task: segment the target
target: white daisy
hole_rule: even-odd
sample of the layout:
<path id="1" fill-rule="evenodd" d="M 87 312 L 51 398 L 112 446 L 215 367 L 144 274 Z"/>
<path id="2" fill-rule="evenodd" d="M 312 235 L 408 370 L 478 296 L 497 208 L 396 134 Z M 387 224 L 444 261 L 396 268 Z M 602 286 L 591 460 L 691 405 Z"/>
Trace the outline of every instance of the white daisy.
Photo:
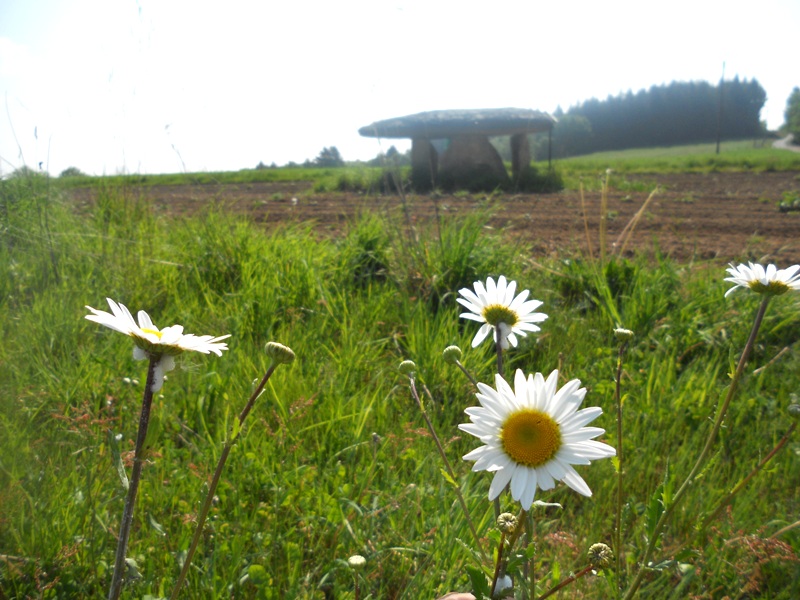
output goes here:
<path id="1" fill-rule="evenodd" d="M 774 264 L 764 266 L 750 262 L 748 265 L 742 264 L 735 266 L 732 262 L 726 271 L 731 275 L 724 280 L 736 284 L 726 292 L 725 298 L 739 287 L 748 288 L 759 294 L 780 295 L 790 290 L 800 290 L 800 265 L 794 265 L 788 268 L 779 270 Z"/>
<path id="2" fill-rule="evenodd" d="M 532 505 L 537 487 L 543 490 L 551 490 L 557 481 L 562 481 L 576 491 L 590 497 L 592 491 L 571 465 L 588 465 L 593 460 L 614 456 L 617 452 L 613 447 L 592 439 L 606 432 L 600 428 L 585 426 L 603 413 L 599 406 L 577 410 L 584 398 L 586 391 L 577 379 L 571 380 L 557 391 L 558 371 L 553 371 L 546 380 L 540 372 L 526 378 L 521 370 L 516 370 L 513 389 L 500 375 L 496 375 L 496 389 L 479 382 L 477 397 L 482 406 L 466 408 L 472 423 L 458 425 L 460 429 L 477 437 L 484 445 L 465 455 L 464 460 L 475 461 L 472 471 L 484 470 L 495 473 L 489 489 L 489 499 L 494 500 L 510 482 L 511 496 L 527 511 Z"/>
<path id="3" fill-rule="evenodd" d="M 460 313 L 460 317 L 484 323 L 472 341 L 472 347 L 476 347 L 492 332 L 496 344 L 499 330 L 502 349 L 507 349 L 511 345 L 517 347 L 517 335 L 526 336 L 528 331 L 534 332 L 541 330 L 536 324 L 548 318 L 546 314 L 532 312 L 542 304 L 541 300 L 526 300 L 530 291 L 525 290 L 515 297 L 516 281 L 507 282 L 505 276 L 500 276 L 496 284 L 490 276 L 484 285 L 480 280 L 474 283 L 474 292 L 466 287 L 458 292 L 465 298 L 457 298 L 458 302 L 471 312 Z"/>
<path id="4" fill-rule="evenodd" d="M 208 335 L 199 336 L 192 334 L 183 334 L 183 326 L 175 325 L 161 329 L 154 325 L 149 315 L 144 311 L 138 311 L 138 325 L 126 306 L 107 298 L 112 314 L 86 306 L 92 313 L 84 318 L 130 336 L 135 344 L 133 355 L 135 360 L 141 360 L 151 356 L 159 357 L 155 372 L 155 379 L 152 389 L 153 393 L 159 391 L 162 386 L 165 372 L 172 370 L 175 365 L 174 356 L 189 350 L 207 354 L 211 352 L 221 356 L 223 350 L 227 350 L 227 344 L 221 341 L 231 336 L 227 335 L 216 337 Z"/>

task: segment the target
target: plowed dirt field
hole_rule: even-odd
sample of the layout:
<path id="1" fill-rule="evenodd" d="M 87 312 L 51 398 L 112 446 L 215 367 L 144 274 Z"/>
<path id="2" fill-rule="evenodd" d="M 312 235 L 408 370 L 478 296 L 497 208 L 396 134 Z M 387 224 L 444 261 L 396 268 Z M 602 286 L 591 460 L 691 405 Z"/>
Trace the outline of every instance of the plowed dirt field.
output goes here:
<path id="1" fill-rule="evenodd" d="M 644 203 L 652 189 L 660 189 L 645 209 L 630 239 L 626 254 L 635 249 L 651 251 L 656 247 L 663 253 L 680 260 L 696 258 L 726 261 L 745 259 L 769 260 L 783 266 L 800 262 L 800 212 L 780 212 L 777 205 L 783 198 L 800 196 L 800 172 L 765 172 L 754 173 L 668 174 L 625 176 L 636 191 L 610 191 L 608 201 L 608 242 L 612 244 Z M 310 222 L 322 235 L 337 235 L 359 213 L 370 210 L 380 214 L 403 214 L 403 200 L 396 195 L 369 196 L 346 193 L 313 193 L 309 182 L 248 184 L 152 186 L 142 188 L 141 193 L 152 199 L 156 209 L 176 217 L 197 212 L 210 202 L 221 204 L 227 210 L 244 214 L 267 228 L 285 222 Z M 568 255 L 587 246 L 580 194 L 574 190 L 551 194 L 494 195 L 491 202 L 496 207 L 489 226 L 528 241 L 538 255 Z M 416 224 L 435 218 L 436 209 L 443 215 L 468 213 L 486 205 L 487 194 L 458 194 L 433 197 L 426 195 L 409 195 L 405 203 L 410 217 Z M 592 243 L 596 249 L 601 199 L 601 192 L 587 192 L 584 196 Z M 77 201 L 92 201 L 93 191 L 76 189 L 73 194 Z"/>

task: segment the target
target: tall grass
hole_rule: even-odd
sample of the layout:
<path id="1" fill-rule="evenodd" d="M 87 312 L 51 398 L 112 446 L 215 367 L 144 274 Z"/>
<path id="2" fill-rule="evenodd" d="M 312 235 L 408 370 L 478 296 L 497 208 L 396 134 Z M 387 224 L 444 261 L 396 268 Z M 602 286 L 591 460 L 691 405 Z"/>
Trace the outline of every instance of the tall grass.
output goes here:
<path id="1" fill-rule="evenodd" d="M 132 360 L 129 340 L 84 320 L 84 305 L 100 306 L 106 296 L 147 310 L 159 324 L 181 323 L 190 331 L 232 334 L 229 353 L 212 361 L 184 355 L 154 402 L 148 462 L 145 466 L 129 552 L 134 578 L 122 597 L 168 596 L 193 531 L 193 520 L 230 425 L 267 363 L 262 346 L 272 339 L 292 347 L 299 359 L 273 375 L 228 463 L 187 583 L 186 598 L 353 598 L 353 578 L 345 560 L 354 553 L 366 556 L 361 598 L 429 598 L 469 586 L 465 569 L 476 562 L 470 534 L 396 364 L 411 357 L 435 401 L 427 409 L 444 442 L 480 534 L 488 536 L 494 514 L 485 499 L 490 479 L 459 459 L 475 445 L 455 429 L 474 400 L 469 383 L 440 354 L 451 343 L 464 349 L 463 361 L 481 382 L 493 378 L 493 354 L 487 346 L 469 349 L 475 329 L 459 318 L 454 293 L 481 277 L 505 274 L 545 302 L 543 332 L 524 339 L 506 368 L 548 372 L 559 365 L 566 378 L 579 377 L 605 413 L 596 423 L 614 440 L 614 326 L 623 325 L 636 333 L 624 364 L 626 481 L 623 536 L 630 561 L 642 553 L 655 490 L 692 466 L 748 330 L 758 300 L 742 293 L 725 300 L 722 264 L 610 258 L 600 275 L 582 256 L 566 262 L 529 261 L 528 249 L 485 227 L 487 213 L 409 229 L 401 216 L 363 215 L 339 239 L 321 238 L 298 223 L 267 231 L 213 206 L 180 221 L 153 212 L 149 196 L 128 186 L 107 186 L 94 206 L 77 214 L 48 179 L 3 181 L 0 190 L 0 532 L 0 590 L 5 598 L 99 597 L 108 587 L 124 493 L 114 466 L 115 434 L 123 461 L 129 460 L 144 376 L 142 365 Z M 746 587 L 750 598 L 793 598 L 800 594 L 800 533 L 796 528 L 770 539 L 800 513 L 800 444 L 795 440 L 734 502 L 705 540 L 697 540 L 695 525 L 755 465 L 789 426 L 787 407 L 800 382 L 798 298 L 787 295 L 772 302 L 752 364 L 762 367 L 787 347 L 791 349 L 759 373 L 748 370 L 714 456 L 666 534 L 640 597 L 734 597 Z M 587 500 L 560 487 L 537 497 L 562 504 L 564 510 L 537 513 L 539 582 L 546 587 L 580 565 L 590 543 L 611 540 L 616 490 L 612 463 L 580 470 L 595 494 Z M 567 592 L 576 599 L 613 596 L 606 576 L 584 578 Z"/>

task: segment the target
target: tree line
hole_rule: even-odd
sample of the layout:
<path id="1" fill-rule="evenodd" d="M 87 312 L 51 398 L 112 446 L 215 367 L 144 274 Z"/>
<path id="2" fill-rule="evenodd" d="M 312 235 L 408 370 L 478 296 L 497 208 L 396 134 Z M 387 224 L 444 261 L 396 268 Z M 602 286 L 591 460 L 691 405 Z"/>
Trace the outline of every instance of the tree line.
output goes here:
<path id="1" fill-rule="evenodd" d="M 547 134 L 537 134 L 532 142 L 537 161 L 547 159 L 549 143 L 554 158 L 604 151 L 643 147 L 666 146 L 715 141 L 718 136 L 722 139 L 740 139 L 764 135 L 766 126 L 760 121 L 760 112 L 766 100 L 766 92 L 756 80 L 741 80 L 737 77 L 714 86 L 707 82 L 674 82 L 668 85 L 655 86 L 637 93 L 629 92 L 605 100 L 591 99 L 570 108 L 565 114 L 559 107 L 554 114 L 558 120 L 549 142 Z"/>

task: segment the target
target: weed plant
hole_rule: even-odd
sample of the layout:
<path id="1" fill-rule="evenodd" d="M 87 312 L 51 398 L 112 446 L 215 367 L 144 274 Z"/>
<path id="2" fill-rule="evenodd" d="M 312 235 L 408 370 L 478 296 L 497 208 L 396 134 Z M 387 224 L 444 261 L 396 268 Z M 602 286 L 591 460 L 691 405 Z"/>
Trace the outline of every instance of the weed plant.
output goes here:
<path id="1" fill-rule="evenodd" d="M 604 442 L 617 446 L 614 423 L 617 346 L 612 329 L 620 325 L 635 331 L 623 363 L 626 481 L 622 514 L 626 577 L 636 572 L 660 498 L 694 463 L 745 342 L 759 298 L 742 292 L 725 299 L 724 264 L 610 257 L 601 272 L 585 257 L 530 263 L 528 249 L 485 227 L 486 213 L 411 228 L 403 215 L 361 216 L 340 239 L 318 238 L 310 228 L 296 223 L 267 231 L 212 206 L 189 218 L 171 219 L 154 211 L 146 194 L 108 184 L 94 205 L 77 213 L 47 178 L 17 178 L 0 183 L 0 492 L 0 598 L 102 597 L 109 587 L 124 492 L 115 468 L 115 453 L 129 467 L 144 376 L 142 365 L 132 360 L 129 341 L 85 320 L 85 305 L 100 306 L 106 296 L 147 310 L 160 324 L 183 323 L 193 330 L 231 334 L 228 353 L 211 361 L 184 355 L 153 403 L 147 455 L 131 537 L 125 598 L 167 597 L 177 579 L 211 475 L 235 416 L 269 362 L 262 348 L 273 339 L 294 348 L 298 360 L 274 373 L 227 461 L 182 598 L 355 598 L 352 555 L 367 559 L 357 572 L 360 598 L 435 598 L 450 590 L 469 589 L 467 569 L 478 563 L 469 529 L 397 363 L 410 357 L 417 363 L 417 382 L 429 389 L 428 415 L 439 433 L 479 536 L 492 537 L 494 513 L 486 498 L 489 478 L 460 459 L 476 445 L 456 428 L 475 401 L 472 386 L 441 354 L 449 344 L 463 348 L 462 361 L 480 382 L 493 382 L 494 354 L 489 345 L 469 348 L 475 329 L 460 319 L 454 293 L 478 279 L 505 274 L 533 292 L 550 318 L 507 358 L 506 373 L 559 370 L 587 386 L 591 403 L 605 410 L 594 424 L 606 429 Z M 800 386 L 800 301 L 794 293 L 773 300 L 756 347 L 708 463 L 661 537 L 638 598 L 794 598 L 800 596 L 800 475 L 800 444 L 795 437 L 699 536 L 697 525 L 782 437 L 793 422 L 787 410 Z M 596 542 L 612 543 L 617 483 L 612 460 L 579 469 L 594 495 L 582 498 L 560 485 L 536 498 L 564 506 L 537 512 L 534 569 L 544 590 L 585 565 L 585 551 Z M 613 576 L 603 569 L 568 588 L 571 598 L 615 598 Z"/>

